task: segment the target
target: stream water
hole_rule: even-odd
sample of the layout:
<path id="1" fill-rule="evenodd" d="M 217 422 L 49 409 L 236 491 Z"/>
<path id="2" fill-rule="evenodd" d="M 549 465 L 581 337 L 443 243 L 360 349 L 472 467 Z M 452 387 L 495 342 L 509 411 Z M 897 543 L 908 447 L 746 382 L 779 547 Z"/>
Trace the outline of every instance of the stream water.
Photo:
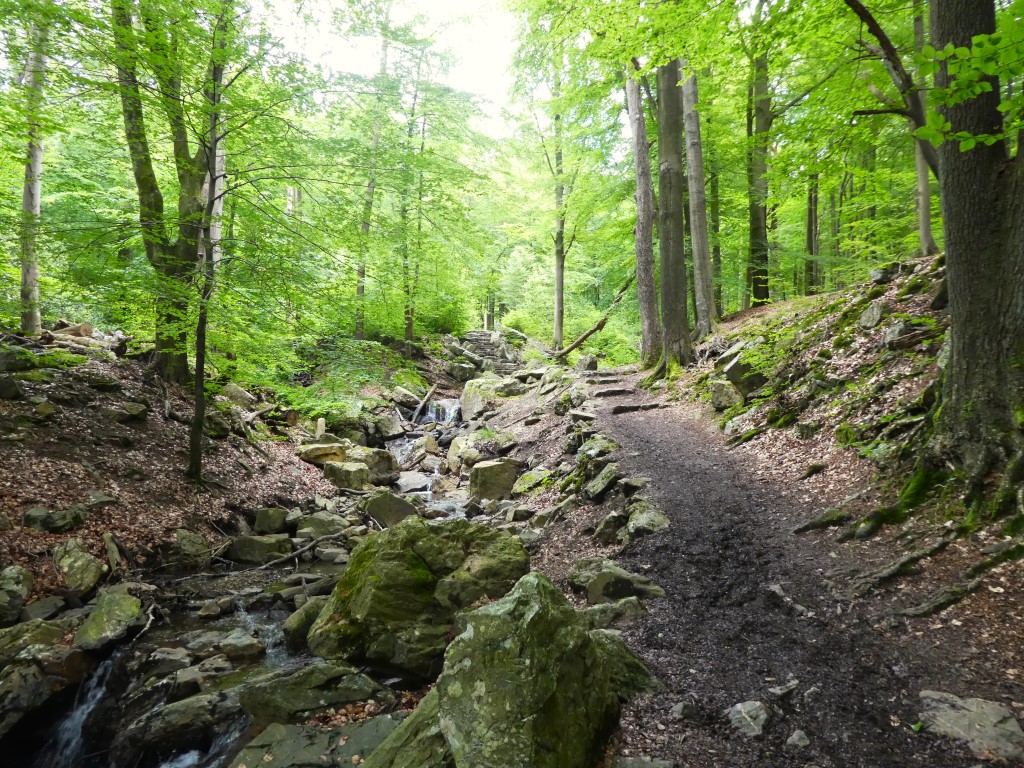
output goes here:
<path id="1" fill-rule="evenodd" d="M 36 768 L 75 768 L 83 759 L 85 740 L 83 729 L 87 719 L 106 696 L 109 679 L 119 657 L 115 655 L 103 661 L 90 678 L 81 688 L 72 710 L 58 727 L 53 738 L 34 763 Z"/>

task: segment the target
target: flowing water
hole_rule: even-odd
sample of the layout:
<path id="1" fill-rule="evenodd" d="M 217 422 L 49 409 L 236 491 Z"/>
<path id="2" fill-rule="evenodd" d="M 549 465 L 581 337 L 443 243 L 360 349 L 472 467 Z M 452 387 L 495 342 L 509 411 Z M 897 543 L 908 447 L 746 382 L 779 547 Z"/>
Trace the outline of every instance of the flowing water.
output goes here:
<path id="1" fill-rule="evenodd" d="M 74 768 L 83 758 L 85 742 L 83 728 L 89 716 L 103 700 L 107 693 L 107 685 L 118 656 L 114 655 L 102 662 L 91 677 L 80 689 L 74 707 L 58 728 L 52 742 L 40 755 L 35 764 L 36 768 Z"/>
<path id="2" fill-rule="evenodd" d="M 418 422 L 422 424 L 429 423 L 434 423 L 444 426 L 448 426 L 457 423 L 460 419 L 460 403 L 458 399 L 442 399 L 429 401 L 425 410 Z"/>
<path id="3" fill-rule="evenodd" d="M 240 740 L 248 727 L 248 720 L 240 719 L 231 727 L 214 739 L 207 751 L 193 750 L 182 754 L 160 764 L 159 768 L 217 768 L 227 763 L 229 758 L 240 748 Z"/>

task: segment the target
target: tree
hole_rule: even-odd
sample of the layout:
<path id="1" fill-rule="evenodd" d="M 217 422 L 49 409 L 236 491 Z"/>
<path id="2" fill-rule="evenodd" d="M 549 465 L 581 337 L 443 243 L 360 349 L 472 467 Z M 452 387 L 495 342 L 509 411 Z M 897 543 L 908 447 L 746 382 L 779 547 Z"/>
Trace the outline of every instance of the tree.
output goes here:
<path id="1" fill-rule="evenodd" d="M 650 147 L 647 139 L 646 124 L 638 79 L 627 74 L 625 83 L 628 115 L 633 141 L 634 167 L 636 182 L 636 223 L 634 227 L 637 286 L 641 323 L 641 345 L 640 358 L 643 368 L 649 368 L 655 366 L 662 355 L 657 292 L 654 270 L 653 232 L 654 214 L 653 186 L 650 163 Z"/>
<path id="2" fill-rule="evenodd" d="M 44 97 L 44 81 L 47 63 L 46 49 L 48 38 L 48 31 L 43 20 L 30 24 L 25 69 L 22 78 L 26 93 L 26 113 L 28 117 L 28 135 L 22 201 L 22 217 L 19 235 L 21 256 L 21 331 L 28 335 L 38 335 L 41 331 L 38 242 L 43 166 L 43 147 L 40 120 Z"/>

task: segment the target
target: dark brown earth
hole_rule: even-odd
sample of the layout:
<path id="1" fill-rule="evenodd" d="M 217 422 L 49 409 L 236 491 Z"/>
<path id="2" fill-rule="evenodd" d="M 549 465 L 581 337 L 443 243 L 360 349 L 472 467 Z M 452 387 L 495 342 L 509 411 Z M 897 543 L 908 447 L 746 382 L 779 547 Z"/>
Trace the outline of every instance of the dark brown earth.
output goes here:
<path id="1" fill-rule="evenodd" d="M 1020 700 L 1020 689 L 995 668 L 987 679 L 965 670 L 956 660 L 963 647 L 941 641 L 970 644 L 971 638 L 916 631 L 928 627 L 928 618 L 883 631 L 875 622 L 880 614 L 876 602 L 852 604 L 835 599 L 824 577 L 842 565 L 857 569 L 857 552 L 823 535 L 796 537 L 789 531 L 818 507 L 787 500 L 794 494 L 756 476 L 752 461 L 726 449 L 720 434 L 701 417 L 699 407 L 683 404 L 653 411 L 611 415 L 612 400 L 591 401 L 600 428 L 623 446 L 616 459 L 627 473 L 651 477 L 650 494 L 672 521 L 669 530 L 632 543 L 616 558 L 623 567 L 649 576 L 667 591 L 666 598 L 649 602 L 649 615 L 624 634 L 662 684 L 662 689 L 632 702 L 624 712 L 617 750 L 620 754 L 661 758 L 689 768 L 766 765 L 829 768 L 931 766 L 970 766 L 978 763 L 963 747 L 913 728 L 919 719 L 918 693 L 924 689 L 946 690 L 961 695 Z M 733 705 L 754 698 L 770 704 L 775 713 L 762 738 L 743 738 L 730 724 L 724 712 Z M 797 728 L 805 732 L 811 744 L 801 750 L 785 744 Z M 798 681 L 793 691 L 777 696 L 767 689 Z M 674 719 L 669 710 L 684 702 L 691 713 Z M 770 591 L 771 584 L 781 588 L 784 598 Z"/>

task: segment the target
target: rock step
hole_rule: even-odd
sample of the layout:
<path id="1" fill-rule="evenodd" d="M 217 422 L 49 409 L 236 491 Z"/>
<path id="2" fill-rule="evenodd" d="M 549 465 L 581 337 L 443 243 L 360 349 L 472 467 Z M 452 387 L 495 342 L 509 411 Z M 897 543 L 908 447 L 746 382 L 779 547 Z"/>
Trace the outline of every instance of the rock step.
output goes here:
<path id="1" fill-rule="evenodd" d="M 623 404 L 615 405 L 611 410 L 611 414 L 616 415 L 640 411 L 644 411 L 657 409 L 665 407 L 662 403 L 654 402 L 644 403 Z"/>
<path id="2" fill-rule="evenodd" d="M 592 396 L 595 397 L 616 397 L 629 395 L 635 393 L 635 390 L 630 388 L 612 388 L 608 389 L 600 390 L 594 392 Z"/>

